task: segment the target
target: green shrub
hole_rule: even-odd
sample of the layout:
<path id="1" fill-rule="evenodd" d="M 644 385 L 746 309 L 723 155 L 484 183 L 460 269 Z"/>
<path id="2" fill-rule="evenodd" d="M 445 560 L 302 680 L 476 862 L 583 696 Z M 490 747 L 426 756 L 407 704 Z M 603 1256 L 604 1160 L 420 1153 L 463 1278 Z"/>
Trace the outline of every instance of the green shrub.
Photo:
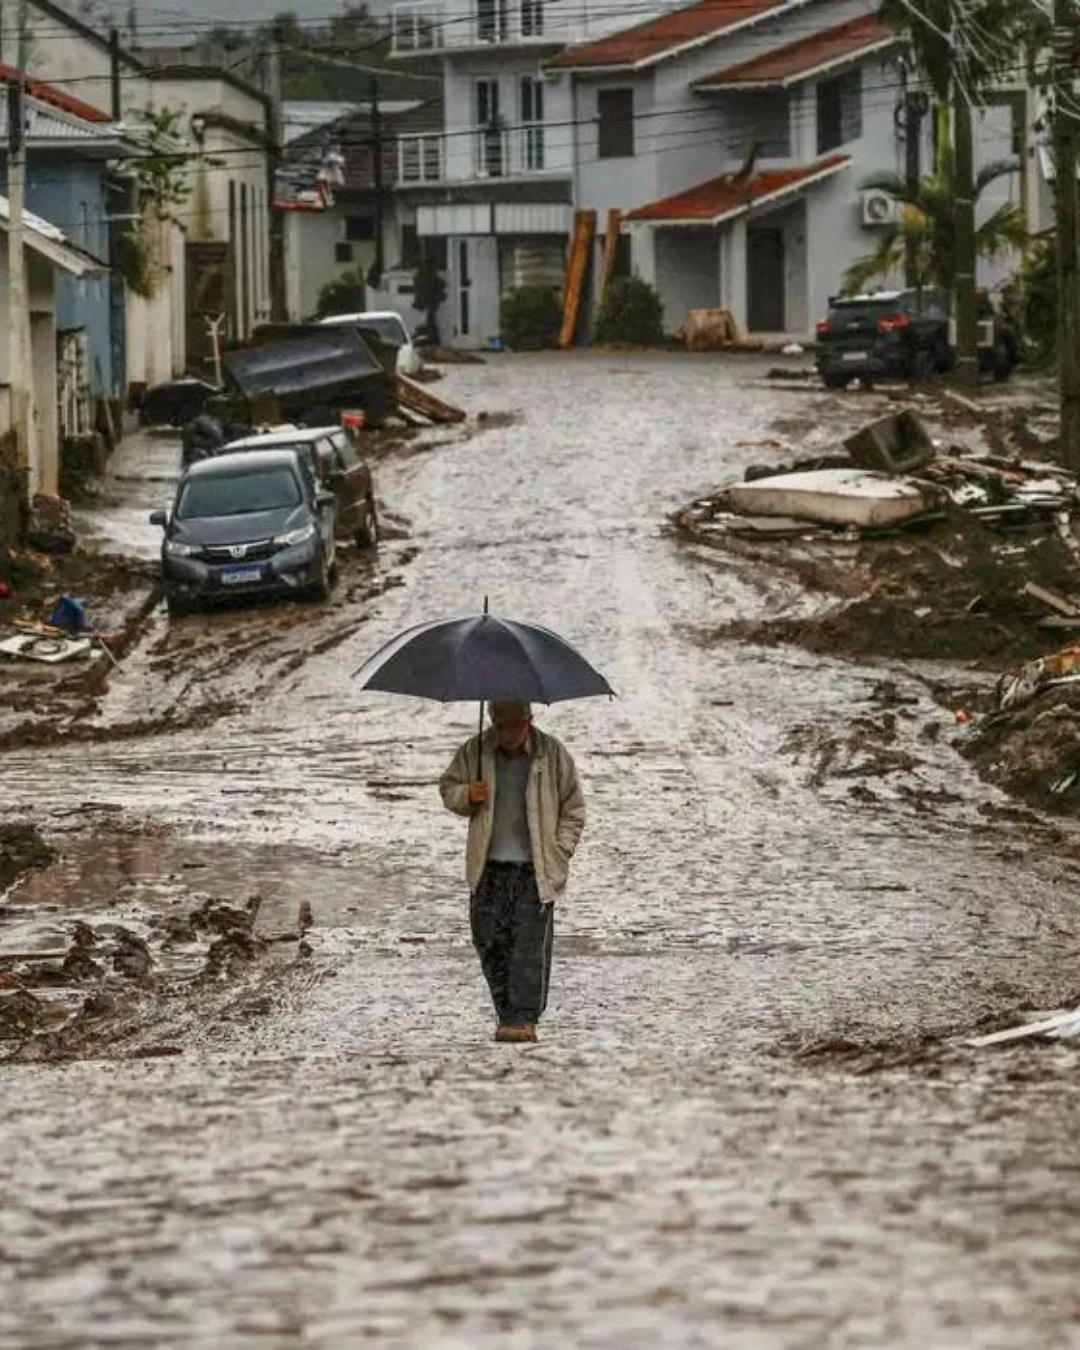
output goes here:
<path id="1" fill-rule="evenodd" d="M 1053 238 L 1039 238 L 1030 243 L 1023 256 L 1019 270 L 1004 288 L 1002 299 L 1003 311 L 1019 330 L 1027 354 L 1035 363 L 1044 364 L 1052 360 L 1056 352 L 1058 315 L 1056 247 Z"/>
<path id="2" fill-rule="evenodd" d="M 500 315 L 501 337 L 505 344 L 515 350 L 530 351 L 546 349 L 556 345 L 562 320 L 561 308 L 555 291 L 548 285 L 527 285 L 510 292 L 503 297 Z"/>
<path id="3" fill-rule="evenodd" d="M 663 308 L 658 292 L 642 278 L 636 274 L 632 276 L 617 277 L 611 282 L 599 314 L 596 329 L 596 342 L 607 344 L 660 345 L 663 340 Z"/>
<path id="4" fill-rule="evenodd" d="M 323 286 L 319 294 L 315 318 L 320 318 L 335 314 L 361 312 L 366 309 L 366 284 L 360 271 L 347 271 Z"/>

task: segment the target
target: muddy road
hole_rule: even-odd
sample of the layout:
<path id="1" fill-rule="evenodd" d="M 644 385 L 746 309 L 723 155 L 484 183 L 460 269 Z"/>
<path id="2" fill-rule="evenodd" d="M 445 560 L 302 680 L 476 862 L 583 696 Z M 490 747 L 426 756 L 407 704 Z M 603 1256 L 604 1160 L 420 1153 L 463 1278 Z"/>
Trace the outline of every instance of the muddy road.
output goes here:
<path id="1" fill-rule="evenodd" d="M 0 1237 L 0 1345 L 653 1346 L 1068 1346 L 1080 1339 L 1075 1054 L 1064 1048 L 968 1052 L 963 1033 L 997 1013 L 1059 1003 L 1078 987 L 1077 835 L 988 795 L 951 744 L 956 728 L 926 690 L 940 668 L 868 666 L 712 637 L 734 619 L 804 614 L 818 601 L 758 566 L 678 544 L 663 523 L 670 512 L 738 466 L 828 443 L 876 410 L 877 400 L 768 386 L 761 361 L 599 355 L 508 359 L 450 370 L 442 390 L 492 420 L 376 465 L 385 510 L 408 524 L 371 565 L 355 562 L 326 613 L 302 621 L 300 606 L 152 622 L 92 714 L 95 736 L 3 755 L 0 797 L 5 815 L 31 814 L 63 856 L 7 898 L 21 913 L 150 912 L 179 890 L 239 901 L 258 889 L 270 927 L 312 902 L 312 952 L 253 997 L 172 1029 L 169 1057 L 3 1065 L 5 1222 Z M 559 909 L 552 1005 L 535 1050 L 496 1046 L 467 932 L 460 824 L 440 810 L 434 782 L 474 712 L 359 694 L 348 673 L 405 624 L 478 609 L 486 594 L 492 607 L 559 628 L 605 670 L 620 699 L 554 708 L 541 719 L 576 751 L 591 815 L 569 895 Z M 131 549 L 149 537 L 131 514 Z"/>

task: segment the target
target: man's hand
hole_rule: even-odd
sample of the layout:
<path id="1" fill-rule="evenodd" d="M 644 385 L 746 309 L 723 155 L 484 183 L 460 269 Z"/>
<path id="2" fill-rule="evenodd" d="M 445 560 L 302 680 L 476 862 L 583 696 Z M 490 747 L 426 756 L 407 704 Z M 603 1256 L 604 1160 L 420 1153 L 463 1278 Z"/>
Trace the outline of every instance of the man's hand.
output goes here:
<path id="1" fill-rule="evenodd" d="M 481 780 L 470 783 L 469 787 L 468 798 L 470 805 L 475 806 L 479 806 L 485 804 L 488 799 L 488 784 Z"/>

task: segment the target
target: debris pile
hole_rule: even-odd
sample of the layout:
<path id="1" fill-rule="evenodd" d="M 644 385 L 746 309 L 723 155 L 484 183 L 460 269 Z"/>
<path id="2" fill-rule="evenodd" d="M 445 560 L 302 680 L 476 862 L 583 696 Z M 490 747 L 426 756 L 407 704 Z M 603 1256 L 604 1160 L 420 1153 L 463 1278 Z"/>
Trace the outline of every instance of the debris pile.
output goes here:
<path id="1" fill-rule="evenodd" d="M 299 955 L 311 953 L 305 938 L 313 923 L 310 904 L 301 904 L 295 929 L 279 934 L 259 934 L 254 930 L 263 899 L 255 894 L 242 907 L 209 897 L 185 912 L 162 915 L 124 915 L 125 922 L 76 920 L 58 946 L 54 929 L 45 928 L 37 915 L 12 907 L 3 913 L 10 926 L 0 942 L 0 1042 L 18 1045 L 43 1033 L 80 1032 L 86 1024 L 115 1013 L 128 1017 L 151 996 L 174 994 L 179 990 L 195 991 L 238 978 L 275 944 L 294 944 Z"/>

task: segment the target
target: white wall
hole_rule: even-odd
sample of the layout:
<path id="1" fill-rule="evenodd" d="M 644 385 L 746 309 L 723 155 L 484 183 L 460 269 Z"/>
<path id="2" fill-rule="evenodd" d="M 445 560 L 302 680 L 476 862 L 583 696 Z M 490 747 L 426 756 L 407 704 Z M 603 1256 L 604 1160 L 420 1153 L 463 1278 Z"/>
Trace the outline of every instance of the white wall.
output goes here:
<path id="1" fill-rule="evenodd" d="M 716 308 L 720 300 L 720 258 L 718 232 L 713 228 L 703 229 L 663 229 L 655 231 L 655 283 L 664 302 L 663 324 L 666 332 L 674 333 L 685 323 L 689 310 L 696 308 Z"/>
<path id="2" fill-rule="evenodd" d="M 690 85 L 713 73 L 874 10 L 873 0 L 835 0 L 831 3 L 801 6 L 784 18 L 764 21 L 640 71 L 575 77 L 576 198 L 582 206 L 628 210 L 687 189 L 739 166 L 746 152 L 748 138 L 745 114 L 739 112 L 738 96 L 727 94 L 707 95 L 694 92 Z M 596 97 L 600 88 L 633 87 L 635 95 L 635 155 L 633 160 L 599 160 L 597 154 Z M 816 147 L 807 158 L 803 152 L 810 138 L 794 138 L 795 124 L 806 125 L 794 112 L 792 158 L 809 163 L 816 159 Z M 791 160 L 762 160 L 764 166 Z"/>

